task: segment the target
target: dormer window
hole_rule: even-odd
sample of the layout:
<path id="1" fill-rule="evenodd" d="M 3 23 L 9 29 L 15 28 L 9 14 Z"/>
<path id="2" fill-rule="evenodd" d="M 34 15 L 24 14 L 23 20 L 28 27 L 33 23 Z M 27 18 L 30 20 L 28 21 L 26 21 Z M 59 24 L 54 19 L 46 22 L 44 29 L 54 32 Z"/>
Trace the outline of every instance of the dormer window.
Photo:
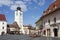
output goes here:
<path id="1" fill-rule="evenodd" d="M 50 11 L 52 10 L 48 10 L 48 13 L 52 12 Z"/>
<path id="2" fill-rule="evenodd" d="M 56 10 L 57 8 L 57 6 L 55 4 L 53 7 L 53 10 Z"/>
<path id="3" fill-rule="evenodd" d="M 44 15 L 47 13 L 44 11 L 43 14 Z"/>
<path id="4" fill-rule="evenodd" d="M 48 11 L 51 12 L 51 10 Z"/>
<path id="5" fill-rule="evenodd" d="M 48 8 L 47 10 L 49 14 L 51 12 L 52 11 Z"/>
<path id="6" fill-rule="evenodd" d="M 55 10 L 57 7 L 58 6 L 55 6 Z"/>

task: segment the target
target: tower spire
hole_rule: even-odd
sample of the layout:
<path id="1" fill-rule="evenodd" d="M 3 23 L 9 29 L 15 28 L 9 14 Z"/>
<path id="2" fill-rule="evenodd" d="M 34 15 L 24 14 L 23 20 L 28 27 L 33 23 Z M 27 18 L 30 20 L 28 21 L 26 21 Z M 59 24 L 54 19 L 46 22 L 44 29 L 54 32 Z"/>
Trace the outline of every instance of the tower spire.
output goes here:
<path id="1" fill-rule="evenodd" d="M 18 8 L 16 9 L 21 11 L 21 8 L 20 7 L 16 7 Z"/>

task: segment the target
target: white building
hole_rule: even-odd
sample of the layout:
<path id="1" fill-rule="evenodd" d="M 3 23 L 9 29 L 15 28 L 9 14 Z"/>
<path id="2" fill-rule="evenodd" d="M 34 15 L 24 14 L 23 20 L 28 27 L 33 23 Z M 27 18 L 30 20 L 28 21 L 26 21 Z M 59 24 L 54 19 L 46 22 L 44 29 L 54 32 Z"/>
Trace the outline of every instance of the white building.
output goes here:
<path id="1" fill-rule="evenodd" d="M 48 8 L 48 9 L 44 11 L 44 13 L 40 19 L 42 19 L 43 23 L 43 28 L 42 32 L 43 36 L 47 36 L 56 37 L 60 37 L 60 0 L 57 0 L 51 4 Z"/>
<path id="2" fill-rule="evenodd" d="M 4 14 L 0 14 L 0 35 L 6 34 L 7 32 L 7 22 Z"/>
<path id="3" fill-rule="evenodd" d="M 17 10 L 15 12 L 15 22 L 17 22 L 17 24 L 18 24 L 20 28 L 20 33 L 21 31 L 24 35 L 23 24 L 23 14 L 20 7 L 17 7 Z"/>

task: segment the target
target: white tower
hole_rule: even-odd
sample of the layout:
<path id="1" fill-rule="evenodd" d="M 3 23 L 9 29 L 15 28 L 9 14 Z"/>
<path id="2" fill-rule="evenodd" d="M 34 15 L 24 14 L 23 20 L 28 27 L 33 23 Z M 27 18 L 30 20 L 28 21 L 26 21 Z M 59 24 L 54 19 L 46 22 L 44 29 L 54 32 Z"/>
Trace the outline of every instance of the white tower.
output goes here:
<path id="1" fill-rule="evenodd" d="M 19 24 L 20 30 L 23 34 L 24 33 L 23 26 L 23 14 L 20 7 L 17 7 L 17 10 L 15 12 L 15 22 L 17 22 L 18 26 Z"/>

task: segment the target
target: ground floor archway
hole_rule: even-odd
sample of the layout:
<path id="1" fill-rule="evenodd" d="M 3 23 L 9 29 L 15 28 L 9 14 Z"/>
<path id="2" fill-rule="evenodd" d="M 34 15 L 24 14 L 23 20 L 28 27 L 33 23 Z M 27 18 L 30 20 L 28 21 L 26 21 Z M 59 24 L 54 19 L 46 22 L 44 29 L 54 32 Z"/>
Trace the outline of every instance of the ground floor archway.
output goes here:
<path id="1" fill-rule="evenodd" d="M 54 33 L 54 37 L 57 37 L 58 35 L 58 29 L 56 28 L 53 29 Z"/>
<path id="2" fill-rule="evenodd" d="M 1 35 L 4 35 L 5 34 L 4 30 L 2 33 L 1 31 Z"/>

